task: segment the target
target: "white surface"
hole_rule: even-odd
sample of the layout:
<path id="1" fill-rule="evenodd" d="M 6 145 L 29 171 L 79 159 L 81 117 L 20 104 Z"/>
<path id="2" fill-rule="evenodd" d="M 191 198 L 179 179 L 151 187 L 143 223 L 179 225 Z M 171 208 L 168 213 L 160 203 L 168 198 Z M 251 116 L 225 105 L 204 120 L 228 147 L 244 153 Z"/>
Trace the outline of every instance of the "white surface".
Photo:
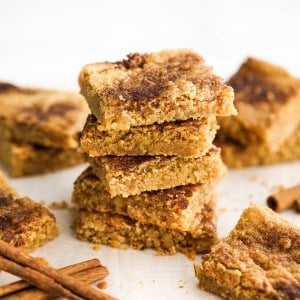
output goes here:
<path id="1" fill-rule="evenodd" d="M 77 1 L 0 0 L 0 79 L 26 85 L 77 89 L 77 76 L 82 65 L 89 62 L 120 59 L 128 52 L 161 50 L 165 48 L 190 47 L 202 54 L 218 73 L 224 76 L 231 74 L 243 59 L 250 55 L 269 60 L 282 65 L 300 75 L 300 27 L 299 21 L 300 1 L 265 1 L 261 0 L 243 1 L 202 1 L 196 0 L 174 1 Z M 107 279 L 109 287 L 106 291 L 121 299 L 217 299 L 213 295 L 202 292 L 197 286 L 197 282 L 193 272 L 193 262 L 180 254 L 168 257 L 156 256 L 154 251 L 121 251 L 104 246 L 98 251 L 92 250 L 92 245 L 75 240 L 70 228 L 71 218 L 67 211 L 54 211 L 63 233 L 56 239 L 38 250 L 33 254 L 46 257 L 54 266 L 58 267 L 94 257 L 98 257 L 109 269 L 111 273 Z M 279 185 L 289 186 L 300 183 L 299 162 L 263 168 L 254 168 L 230 172 L 228 177 L 220 183 L 218 209 L 219 213 L 218 230 L 220 237 L 226 236 L 236 223 L 241 212 L 252 201 L 263 204 L 274 186 Z M 38 176 L 10 181 L 20 194 L 30 196 L 36 200 L 44 199 L 47 203 L 63 200 L 70 200 L 73 182 L 84 167 L 79 167 L 45 176 Z M 299 215 L 292 211 L 281 213 L 300 227 Z M 0 285 L 9 282 L 12 277 L 2 273 L 0 277 Z M 201 261 L 198 255 L 196 262 Z"/>
<path id="2" fill-rule="evenodd" d="M 100 250 L 96 251 L 92 249 L 92 244 L 78 241 L 73 237 L 73 233 L 70 227 L 72 220 L 68 210 L 53 210 L 61 227 L 62 233 L 58 238 L 50 242 L 33 253 L 34 255 L 46 257 L 53 266 L 58 267 L 97 257 L 102 263 L 108 267 L 110 274 L 106 280 L 109 286 L 105 291 L 121 299 L 165 299 L 219 299 L 215 296 L 202 291 L 198 288 L 196 279 L 193 270 L 193 263 L 201 260 L 200 254 L 194 262 L 179 254 L 172 256 L 157 256 L 154 250 L 139 251 L 133 250 L 119 250 L 101 245 Z M 281 185 L 288 187 L 300 183 L 300 176 L 299 172 L 300 162 L 269 167 L 244 169 L 240 171 L 230 171 L 228 177 L 219 184 L 219 195 L 217 208 L 219 217 L 218 224 L 218 232 L 220 237 L 225 237 L 235 225 L 243 209 L 247 207 L 251 201 L 264 205 L 266 197 L 274 191 L 274 187 Z M 27 195 L 37 200 L 45 200 L 47 204 L 56 201 L 65 200 L 69 201 L 72 190 L 72 183 L 84 167 L 82 166 L 49 175 L 39 176 L 23 179 L 11 179 L 10 183 L 23 195 Z M 290 210 L 280 214 L 300 226 L 299 214 Z M 3 284 L 11 281 L 12 277 L 2 272 L 0 276 L 0 283 Z"/>

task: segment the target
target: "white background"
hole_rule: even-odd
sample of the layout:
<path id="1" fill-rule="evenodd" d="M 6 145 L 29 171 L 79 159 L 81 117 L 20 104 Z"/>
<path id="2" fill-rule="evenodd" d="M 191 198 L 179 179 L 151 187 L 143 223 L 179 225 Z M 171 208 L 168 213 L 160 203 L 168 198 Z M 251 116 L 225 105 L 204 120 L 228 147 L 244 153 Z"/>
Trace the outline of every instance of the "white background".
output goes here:
<path id="1" fill-rule="evenodd" d="M 120 60 L 129 52 L 147 52 L 170 48 L 185 47 L 194 49 L 207 59 L 208 63 L 214 66 L 217 72 L 225 77 L 229 76 L 249 54 L 281 65 L 300 75 L 300 1 L 295 1 L 173 1 L 32 1 L 0 1 L 0 80 L 24 85 L 77 89 L 77 77 L 80 69 L 85 63 L 107 60 Z M 34 253 L 46 257 L 54 266 L 58 267 L 82 260 L 97 257 L 108 267 L 111 273 L 107 280 L 109 285 L 108 292 L 122 299 L 215 299 L 215 296 L 200 291 L 193 273 L 193 263 L 180 254 L 169 257 L 157 257 L 154 251 L 121 251 L 104 246 L 97 252 L 92 249 L 92 245 L 75 240 L 70 226 L 71 218 L 67 211 L 54 211 L 62 228 L 62 235 Z M 218 209 L 219 214 L 218 231 L 220 237 L 226 236 L 236 223 L 241 212 L 252 201 L 262 204 L 276 185 L 290 186 L 300 182 L 299 162 L 271 167 L 246 169 L 241 171 L 231 171 L 226 179 L 220 183 Z M 45 199 L 48 204 L 53 201 L 70 200 L 73 182 L 84 167 L 79 167 L 45 176 L 39 176 L 23 179 L 10 179 L 11 184 L 23 195 L 28 195 L 37 200 Z M 281 214 L 300 226 L 299 215 L 290 210 Z M 12 279 L 3 272 L 0 276 L 0 285 Z M 200 261 L 200 255 L 195 261 Z"/>
<path id="2" fill-rule="evenodd" d="M 291 65 L 300 70 L 300 4 L 298 0 L 285 1 L 271 0 L 233 1 L 170 0 L 134 1 L 96 1 L 60 0 L 44 1 L 0 0 L 0 80 L 11 80 L 18 83 L 51 85 L 76 88 L 77 75 L 82 65 L 89 62 L 120 59 L 127 53 L 135 51 L 152 51 L 168 48 L 187 47 L 195 49 L 217 68 L 221 59 L 227 63 L 224 69 L 232 69 L 232 62 L 238 63 L 249 55 L 269 60 L 288 67 Z"/>

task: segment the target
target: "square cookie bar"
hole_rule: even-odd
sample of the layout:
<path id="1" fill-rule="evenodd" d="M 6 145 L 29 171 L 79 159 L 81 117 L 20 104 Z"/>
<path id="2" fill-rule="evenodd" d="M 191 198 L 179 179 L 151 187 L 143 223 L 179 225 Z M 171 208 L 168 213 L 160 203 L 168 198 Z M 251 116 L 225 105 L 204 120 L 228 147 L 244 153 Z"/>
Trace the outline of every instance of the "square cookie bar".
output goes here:
<path id="1" fill-rule="evenodd" d="M 228 86 L 217 76 L 213 73 L 211 68 L 207 66 L 199 55 L 190 50 L 180 49 L 182 50 L 167 50 L 150 54 L 129 54 L 128 59 L 113 63 L 105 62 L 86 65 L 82 70 L 79 76 L 79 83 L 82 95 L 86 98 L 92 112 L 101 124 L 103 130 L 127 130 L 132 126 L 137 126 L 168 122 L 193 118 L 200 118 L 212 115 L 225 116 L 237 113 L 233 105 L 233 89 Z"/>
<path id="2" fill-rule="evenodd" d="M 101 180 L 105 189 L 110 193 L 112 197 L 119 195 L 126 197 L 139 194 L 144 191 L 148 191 L 172 188 L 176 186 L 209 182 L 214 182 L 221 178 L 224 174 L 226 169 L 222 161 L 219 148 L 212 147 L 206 155 L 198 158 L 184 158 L 173 156 L 125 156 L 121 157 L 115 156 L 96 157 L 88 159 L 92 167 L 94 172 Z"/>
<path id="3" fill-rule="evenodd" d="M 230 168 L 240 168 L 249 166 L 264 165 L 269 165 L 284 162 L 292 161 L 296 160 L 300 160 L 300 128 L 299 126 L 286 141 L 274 152 L 270 151 L 270 149 L 263 144 L 259 145 L 252 144 L 244 145 L 228 137 L 219 135 L 215 143 L 222 149 L 221 153 L 224 163 Z"/>
<path id="4" fill-rule="evenodd" d="M 121 196 L 111 197 L 109 193 L 105 190 L 102 183 L 97 176 L 93 174 L 92 169 L 88 168 L 75 180 L 72 200 L 80 209 L 84 209 L 91 212 L 95 211 L 105 213 L 119 214 L 127 216 L 144 224 L 150 223 L 158 226 L 176 230 L 188 231 L 197 219 L 205 204 L 206 199 L 211 199 L 214 194 L 213 184 L 193 185 L 180 186 L 170 189 L 147 192 L 125 198 Z"/>
<path id="5" fill-rule="evenodd" d="M 187 231 L 173 230 L 157 226 L 153 224 L 144 224 L 121 215 L 95 212 L 89 212 L 85 210 L 80 210 L 75 221 L 75 225 L 76 237 L 81 240 L 97 243 L 105 244 L 117 248 L 123 247 L 127 245 L 137 249 L 153 248 L 162 254 L 174 254 L 177 252 L 184 252 L 188 257 L 193 257 L 198 253 L 207 252 L 216 241 L 215 210 L 215 206 L 214 199 L 207 198 L 205 203 L 196 220 L 191 227 Z"/>
<path id="6" fill-rule="evenodd" d="M 300 121 L 300 79 L 292 76 L 288 72 L 281 68 L 263 61 L 249 58 L 240 68 L 237 72 L 227 83 L 234 88 L 235 94 L 235 105 L 238 111 L 238 115 L 226 118 L 220 118 L 221 132 L 240 143 L 247 146 L 250 144 L 263 144 L 273 152 L 277 150 L 282 144 L 296 129 L 299 125 Z"/>
<path id="7" fill-rule="evenodd" d="M 211 252 L 203 257 L 202 266 L 195 266 L 196 275 L 199 279 L 201 288 L 210 292 L 217 294 L 226 299 L 272 299 L 285 300 L 300 299 L 300 229 L 290 223 L 268 208 L 264 208 L 253 205 L 244 211 L 237 225 L 230 235 L 212 247 Z"/>
<path id="8" fill-rule="evenodd" d="M 56 148 L 78 148 L 78 136 L 83 127 L 89 111 L 86 103 L 83 98 L 78 93 L 54 90 L 26 88 L 22 88 L 6 83 L 0 83 L 0 130 L 2 139 L 13 140 L 36 144 Z"/>
<path id="9" fill-rule="evenodd" d="M 50 148 L 32 144 L 19 142 L 14 142 L 0 139 L 0 161 L 10 174 L 10 176 L 17 177 L 28 175 L 47 173 L 69 167 L 79 164 L 84 163 L 85 159 L 84 155 L 78 152 L 77 149 L 68 149 Z"/>
<path id="10" fill-rule="evenodd" d="M 46 208 L 26 197 L 22 198 L 18 196 L 14 190 L 9 186 L 4 176 L 0 172 L 0 239 L 16 247 L 19 247 L 27 251 L 32 251 L 58 235 L 59 231 L 55 218 Z"/>
<path id="11" fill-rule="evenodd" d="M 205 154 L 210 148 L 216 133 L 217 125 L 215 117 L 196 119 L 191 119 L 184 121 L 179 121 L 166 123 L 132 127 L 127 131 L 109 130 L 111 131 L 99 131 L 96 119 L 92 114 L 88 118 L 80 139 L 80 146 L 82 151 L 93 157 L 97 156 L 114 155 L 118 156 L 161 155 L 171 155 L 183 157 L 198 157 Z"/>

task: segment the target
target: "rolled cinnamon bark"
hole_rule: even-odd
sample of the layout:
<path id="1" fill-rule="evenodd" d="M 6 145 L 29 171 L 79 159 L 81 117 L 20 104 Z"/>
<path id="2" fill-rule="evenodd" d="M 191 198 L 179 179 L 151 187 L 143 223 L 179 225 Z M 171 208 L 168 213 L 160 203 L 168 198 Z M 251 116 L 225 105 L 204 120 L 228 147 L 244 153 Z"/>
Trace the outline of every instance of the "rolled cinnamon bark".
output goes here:
<path id="1" fill-rule="evenodd" d="M 297 185 L 297 186 L 286 189 L 276 194 L 272 195 L 267 198 L 267 205 L 272 209 L 277 212 L 280 212 L 287 209 L 292 207 L 298 203 L 300 203 L 300 185 Z"/>

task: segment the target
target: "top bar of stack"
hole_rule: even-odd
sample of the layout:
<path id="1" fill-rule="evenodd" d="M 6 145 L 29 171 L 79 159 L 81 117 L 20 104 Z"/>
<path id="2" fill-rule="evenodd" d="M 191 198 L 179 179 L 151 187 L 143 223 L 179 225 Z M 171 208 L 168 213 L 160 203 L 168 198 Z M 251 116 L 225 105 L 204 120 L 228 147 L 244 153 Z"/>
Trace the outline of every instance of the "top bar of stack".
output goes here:
<path id="1" fill-rule="evenodd" d="M 140 55 L 141 54 L 129 54 L 127 60 L 114 63 L 107 62 L 87 65 L 83 69 L 79 77 L 79 83 L 82 95 L 86 98 L 92 113 L 99 121 L 98 130 L 127 130 L 131 127 L 182 120 L 204 118 L 212 115 L 225 116 L 237 114 L 233 104 L 233 92 L 232 88 L 223 83 L 222 79 L 212 73 L 212 69 L 204 64 L 204 60 L 195 52 L 188 50 L 167 50 L 156 53 Z"/>

